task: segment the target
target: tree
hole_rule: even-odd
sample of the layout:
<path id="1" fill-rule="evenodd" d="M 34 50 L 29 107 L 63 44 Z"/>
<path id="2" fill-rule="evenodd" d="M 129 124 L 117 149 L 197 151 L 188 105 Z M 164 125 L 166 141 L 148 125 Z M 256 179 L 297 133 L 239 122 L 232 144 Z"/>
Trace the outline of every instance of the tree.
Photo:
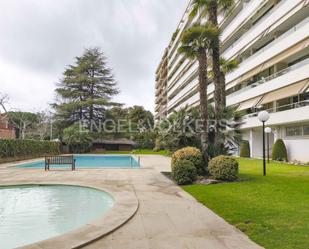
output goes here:
<path id="1" fill-rule="evenodd" d="M 7 94 L 4 94 L 0 93 L 0 106 L 3 110 L 5 114 L 7 113 L 7 109 L 6 107 L 8 103 L 9 99 L 9 98 Z M 1 114 L 1 109 L 0 112 Z"/>
<path id="2" fill-rule="evenodd" d="M 218 35 L 216 38 L 212 40 L 211 44 L 212 54 L 212 64 L 214 75 L 215 94 L 214 94 L 216 113 L 220 114 L 221 113 L 220 109 L 224 108 L 226 105 L 225 82 L 225 76 L 224 72 L 220 68 L 220 40 Z M 225 11 L 231 8 L 234 4 L 236 0 L 192 0 L 192 10 L 190 14 L 191 19 L 196 16 L 204 17 L 208 16 L 208 21 L 214 26 L 218 28 L 218 9 Z"/>
<path id="3" fill-rule="evenodd" d="M 198 137 L 197 132 L 196 122 L 200 116 L 198 108 L 191 108 L 187 106 L 178 111 L 174 111 L 167 119 L 161 121 L 161 123 L 157 124 L 155 129 L 157 133 L 156 150 L 163 149 L 167 149 L 173 151 L 187 146 L 200 147 L 199 136 Z"/>
<path id="4" fill-rule="evenodd" d="M 82 153 L 86 152 L 90 150 L 91 143 L 92 141 L 92 137 L 89 131 L 90 130 L 81 130 L 81 127 L 77 124 L 75 124 L 63 130 L 63 141 L 70 147 L 70 151 L 74 153 Z"/>
<path id="5" fill-rule="evenodd" d="M 128 108 L 128 114 L 127 119 L 128 117 L 129 121 L 138 125 L 139 130 L 148 130 L 152 128 L 154 124 L 154 119 L 153 114 L 149 111 L 145 110 L 143 106 L 134 106 Z"/>
<path id="6" fill-rule="evenodd" d="M 199 85 L 199 92 L 201 119 L 202 124 L 201 141 L 202 152 L 204 156 L 205 162 L 208 162 L 208 155 L 207 151 L 208 145 L 208 112 L 207 108 L 208 104 L 207 90 L 208 84 L 208 73 L 207 71 L 208 67 L 207 54 L 210 44 L 219 34 L 218 28 L 208 23 L 209 24 L 203 25 L 195 24 L 184 32 L 181 39 L 181 45 L 179 49 L 179 52 L 184 54 L 187 58 L 192 59 L 197 59 L 198 63 Z"/>
<path id="7" fill-rule="evenodd" d="M 58 101 L 52 106 L 55 108 L 60 119 L 68 121 L 68 125 L 78 121 L 82 121 L 87 123 L 89 128 L 93 122 L 98 122 L 104 119 L 106 109 L 111 106 L 119 105 L 111 101 L 112 97 L 118 93 L 115 80 L 110 68 L 107 67 L 106 62 L 106 58 L 98 48 L 92 48 L 90 49 L 86 49 L 81 57 L 76 57 L 75 65 L 71 65 L 63 72 L 63 77 L 56 90 Z"/>
<path id="8" fill-rule="evenodd" d="M 228 155 L 237 150 L 242 141 L 242 134 L 240 128 L 243 123 L 243 119 L 244 113 L 237 111 L 237 108 L 233 107 L 226 107 L 222 110 L 221 117 L 222 117 L 220 121 L 219 126 L 215 127 L 210 127 L 208 137 L 210 145 L 208 151 L 210 157 L 213 158 L 220 155 Z M 216 113 L 215 108 L 211 105 L 208 106 L 208 111 L 210 119 L 215 119 Z M 220 129 L 217 134 L 216 129 Z"/>
<path id="9" fill-rule="evenodd" d="M 29 112 L 15 111 L 11 111 L 7 113 L 9 120 L 11 124 L 16 130 L 16 137 L 20 139 L 25 139 L 28 132 L 31 132 L 35 127 L 38 121 L 38 117 L 37 114 Z"/>

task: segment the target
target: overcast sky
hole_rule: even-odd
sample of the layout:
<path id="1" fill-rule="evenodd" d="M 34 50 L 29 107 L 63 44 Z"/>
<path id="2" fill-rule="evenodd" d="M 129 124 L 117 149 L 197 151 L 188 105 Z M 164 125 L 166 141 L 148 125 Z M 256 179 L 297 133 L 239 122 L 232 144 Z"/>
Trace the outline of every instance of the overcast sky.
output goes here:
<path id="1" fill-rule="evenodd" d="M 127 105 L 142 105 L 153 112 L 154 104 L 154 85 L 155 71 L 165 48 L 177 26 L 188 0 L 0 0 L 0 93 L 7 93 L 10 98 L 10 107 L 27 111 L 38 111 L 48 108 L 55 98 L 54 92 L 55 84 L 59 79 L 65 67 L 74 62 L 74 57 L 82 54 L 85 47 L 99 46 L 108 58 L 108 64 L 113 70 L 121 92 L 116 100 Z"/>

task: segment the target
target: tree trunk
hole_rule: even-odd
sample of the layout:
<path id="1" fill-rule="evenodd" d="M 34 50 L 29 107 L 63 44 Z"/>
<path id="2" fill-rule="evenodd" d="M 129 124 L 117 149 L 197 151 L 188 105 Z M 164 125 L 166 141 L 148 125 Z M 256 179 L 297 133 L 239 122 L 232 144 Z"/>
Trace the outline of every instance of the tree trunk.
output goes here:
<path id="1" fill-rule="evenodd" d="M 214 79 L 213 79 L 215 87 L 215 91 L 214 96 L 216 112 L 218 114 L 220 114 L 219 109 L 220 111 L 221 105 L 221 96 L 220 89 L 221 91 L 220 82 L 220 74 L 221 76 L 220 69 L 220 55 L 219 40 L 219 36 L 218 38 L 211 42 L 212 56 L 212 68 L 214 76 Z M 217 0 L 212 0 L 209 4 L 209 22 L 215 26 L 218 26 L 217 14 L 218 8 Z"/>
<path id="2" fill-rule="evenodd" d="M 213 80 L 215 88 L 214 96 L 215 108 L 215 117 L 216 125 L 214 141 L 215 145 L 217 145 L 221 142 L 219 141 L 220 137 L 219 134 L 220 130 L 220 126 L 219 124 L 221 119 L 222 111 L 225 107 L 226 100 L 225 99 L 225 79 L 223 82 L 224 74 L 221 70 L 220 65 L 220 41 L 218 36 L 215 40 L 211 42 L 212 56 L 212 67 L 214 78 Z M 213 25 L 218 27 L 218 19 L 217 15 L 218 11 L 218 5 L 217 0 L 211 0 L 209 8 L 209 20 Z"/>
<path id="3" fill-rule="evenodd" d="M 207 166 L 208 163 L 208 131 L 208 103 L 207 88 L 208 84 L 207 67 L 207 54 L 205 49 L 199 49 L 198 53 L 199 71 L 199 87 L 200 105 L 201 119 L 202 123 L 201 138 L 201 142 L 202 152 Z"/>
<path id="4" fill-rule="evenodd" d="M 225 74 L 222 72 L 221 71 L 220 77 L 220 81 L 221 91 L 220 89 L 221 98 L 222 108 L 225 108 L 226 106 L 226 95 L 225 82 L 226 84 L 225 78 Z"/>

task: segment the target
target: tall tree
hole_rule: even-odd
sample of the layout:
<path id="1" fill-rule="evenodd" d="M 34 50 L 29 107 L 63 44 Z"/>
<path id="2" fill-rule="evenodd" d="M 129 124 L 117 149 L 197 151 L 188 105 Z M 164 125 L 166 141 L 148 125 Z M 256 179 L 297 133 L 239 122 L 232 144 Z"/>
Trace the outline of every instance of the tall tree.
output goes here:
<path id="1" fill-rule="evenodd" d="M 195 24 L 184 32 L 181 39 L 181 45 L 179 49 L 179 52 L 184 54 L 187 58 L 192 59 L 197 59 L 198 63 L 199 85 L 198 89 L 199 91 L 200 104 L 201 120 L 202 124 L 201 137 L 201 146 L 205 161 L 208 162 L 208 154 L 207 150 L 208 146 L 208 109 L 207 111 L 208 103 L 207 91 L 208 83 L 208 75 L 207 71 L 208 67 L 207 53 L 211 42 L 218 36 L 219 32 L 217 28 L 210 24 L 203 25 Z"/>
<path id="2" fill-rule="evenodd" d="M 212 68 L 214 75 L 213 79 L 215 87 L 215 93 L 214 95 L 216 112 L 219 120 L 220 119 L 219 115 L 223 112 L 221 110 L 226 107 L 225 81 L 225 76 L 224 72 L 220 70 L 220 40 L 218 35 L 211 43 L 212 57 Z M 234 4 L 236 0 L 192 0 L 192 10 L 190 14 L 191 18 L 197 16 L 204 17 L 208 16 L 208 21 L 213 25 L 219 28 L 218 25 L 218 10 L 221 9 L 225 11 L 231 8 Z"/>
<path id="3" fill-rule="evenodd" d="M 107 108 L 118 104 L 111 101 L 112 97 L 118 93 L 115 80 L 110 68 L 107 67 L 106 62 L 106 58 L 99 48 L 92 48 L 90 49 L 86 49 L 81 57 L 76 57 L 75 65 L 71 65 L 63 72 L 63 77 L 56 90 L 58 101 L 53 105 L 56 110 L 58 115 L 64 120 L 68 120 L 69 124 L 79 121 L 84 121 L 90 127 L 93 122 L 97 122 L 103 119 Z"/>
<path id="4" fill-rule="evenodd" d="M 25 139 L 27 135 L 31 135 L 30 134 L 35 127 L 38 121 L 38 115 L 34 113 L 28 112 L 14 111 L 10 111 L 6 113 L 8 114 L 9 120 L 11 124 L 16 130 L 16 135 L 18 139 Z"/>

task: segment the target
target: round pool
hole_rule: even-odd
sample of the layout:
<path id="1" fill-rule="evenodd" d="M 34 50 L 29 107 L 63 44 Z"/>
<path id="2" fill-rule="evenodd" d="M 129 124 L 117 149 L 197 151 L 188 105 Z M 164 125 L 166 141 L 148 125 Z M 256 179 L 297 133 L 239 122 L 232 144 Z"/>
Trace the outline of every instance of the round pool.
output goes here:
<path id="1" fill-rule="evenodd" d="M 74 186 L 60 185 L 22 185 L 20 186 L 10 186 L 0 187 L 0 234 L 1 248 L 3 249 L 19 247 L 56 236 L 80 227 L 103 215 L 113 206 L 114 200 L 111 195 L 99 190 L 91 188 Z"/>

